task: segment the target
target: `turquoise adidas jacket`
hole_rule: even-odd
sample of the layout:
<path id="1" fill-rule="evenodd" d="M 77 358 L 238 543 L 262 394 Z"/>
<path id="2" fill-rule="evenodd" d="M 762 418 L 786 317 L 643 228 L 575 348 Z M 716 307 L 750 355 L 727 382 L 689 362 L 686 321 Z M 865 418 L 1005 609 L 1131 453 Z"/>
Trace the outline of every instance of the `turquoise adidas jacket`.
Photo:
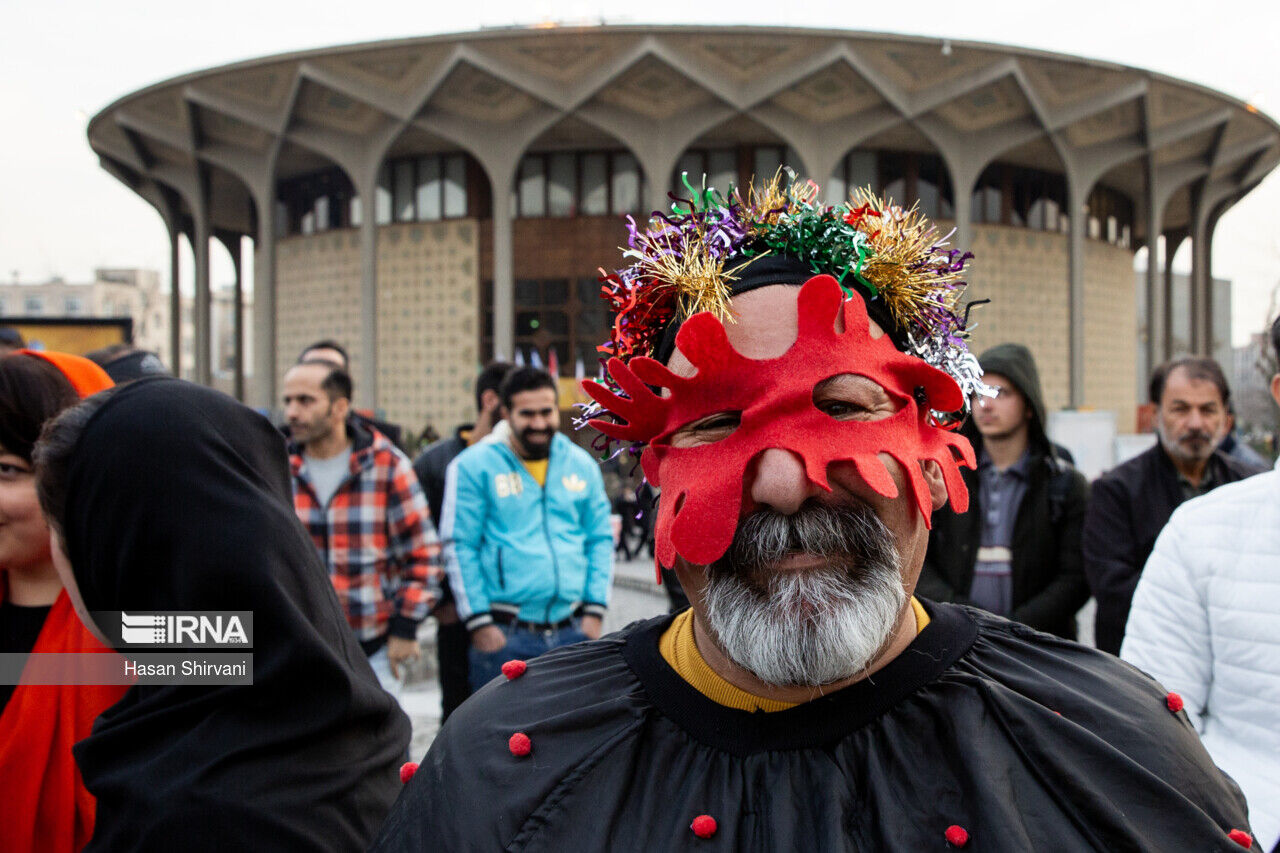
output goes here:
<path id="1" fill-rule="evenodd" d="M 463 451 L 448 466 L 440 532 L 445 541 L 446 568 L 460 617 L 470 631 L 492 622 L 495 609 L 529 622 L 556 623 L 571 616 L 580 603 L 584 612 L 602 616 L 609 598 L 614 544 L 610 519 L 611 508 L 597 461 L 562 434 L 556 434 L 552 441 L 545 486 L 540 487 L 502 436 L 496 435 Z"/>

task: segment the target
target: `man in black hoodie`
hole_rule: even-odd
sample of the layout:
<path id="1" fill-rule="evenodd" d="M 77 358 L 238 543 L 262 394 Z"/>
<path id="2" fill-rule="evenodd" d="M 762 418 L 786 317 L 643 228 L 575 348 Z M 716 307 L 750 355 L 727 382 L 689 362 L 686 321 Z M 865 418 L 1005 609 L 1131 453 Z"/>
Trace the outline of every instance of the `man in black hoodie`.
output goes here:
<path id="1" fill-rule="evenodd" d="M 980 357 L 985 383 L 997 390 L 997 397 L 974 397 L 972 420 L 963 428 L 978 457 L 978 470 L 962 470 L 972 500 L 968 512 L 958 515 L 948 505 L 934 513 L 928 549 L 918 585 L 918 593 L 935 600 L 971 604 L 1041 630 L 1071 639 L 1076 637 L 1075 613 L 1089 598 L 1081 558 L 1081 536 L 1088 490 L 1086 479 L 1064 459 L 1044 433 L 1045 411 L 1038 373 L 1031 353 L 1024 345 L 1009 343 L 990 348 Z"/>

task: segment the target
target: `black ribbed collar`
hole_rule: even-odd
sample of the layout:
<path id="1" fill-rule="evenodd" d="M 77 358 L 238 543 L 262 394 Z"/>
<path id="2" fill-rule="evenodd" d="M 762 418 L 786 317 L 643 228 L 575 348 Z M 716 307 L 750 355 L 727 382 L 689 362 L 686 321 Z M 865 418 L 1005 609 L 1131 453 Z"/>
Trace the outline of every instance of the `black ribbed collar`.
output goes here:
<path id="1" fill-rule="evenodd" d="M 927 628 L 897 657 L 873 676 L 818 699 L 779 712 L 749 712 L 725 707 L 709 699 L 683 680 L 663 659 L 657 643 L 673 617 L 654 620 L 633 630 L 622 649 L 623 656 L 640 680 L 651 701 L 672 720 L 706 745 L 740 756 L 767 751 L 828 747 L 878 717 L 918 688 L 936 679 L 968 650 L 978 635 L 977 624 L 963 609 L 957 606 L 921 601 L 931 620 Z"/>

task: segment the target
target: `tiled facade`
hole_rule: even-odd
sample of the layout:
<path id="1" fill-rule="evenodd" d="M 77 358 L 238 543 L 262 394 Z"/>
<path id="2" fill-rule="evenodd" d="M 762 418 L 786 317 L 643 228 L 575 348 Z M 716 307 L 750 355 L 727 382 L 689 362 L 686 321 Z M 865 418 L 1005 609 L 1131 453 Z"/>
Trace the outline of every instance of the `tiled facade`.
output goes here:
<path id="1" fill-rule="evenodd" d="M 1134 261 L 1132 252 L 1090 239 L 1085 244 L 1085 354 L 1084 401 L 1086 407 L 1116 412 L 1118 433 L 1128 433 L 1136 431 L 1136 400 L 1134 390 L 1137 383 L 1137 364 L 1134 356 L 1137 336 L 1137 309 L 1133 294 Z"/>
<path id="2" fill-rule="evenodd" d="M 352 356 L 352 376 L 360 376 L 360 251 L 358 230 L 339 230 L 320 235 L 281 240 L 277 246 L 276 378 L 277 382 L 295 361 L 302 348 L 320 339 L 332 338 L 342 343 Z"/>
<path id="3" fill-rule="evenodd" d="M 1049 411 L 1067 406 L 1069 401 L 1069 312 L 1067 235 L 995 226 L 974 226 L 974 256 L 968 298 L 992 300 L 990 304 L 974 308 L 972 346 L 975 354 L 996 343 L 1011 341 L 1026 344 L 1035 355 Z M 1136 429 L 1136 368 L 1133 357 L 1137 331 L 1136 308 L 1133 298 L 1133 254 L 1129 250 L 1092 240 L 1085 240 L 1085 348 L 1084 407 L 1116 412 L 1118 432 L 1127 433 Z"/>
<path id="4" fill-rule="evenodd" d="M 479 368 L 477 323 L 478 319 L 477 223 L 472 219 L 384 226 L 379 229 L 378 256 L 378 360 L 379 406 L 385 409 L 388 419 L 417 434 L 430 422 L 440 433 L 474 418 L 473 380 Z"/>
<path id="5" fill-rule="evenodd" d="M 976 355 L 994 344 L 1011 341 L 1026 344 L 1037 361 L 1048 410 L 1062 408 L 1069 403 L 1069 356 L 1067 254 L 1067 241 L 1065 235 L 997 226 L 974 226 L 972 270 L 967 298 L 972 299 L 990 299 L 991 303 L 975 307 L 971 315 L 972 338 L 971 346 Z M 1132 328 L 1126 337 L 1132 340 Z"/>

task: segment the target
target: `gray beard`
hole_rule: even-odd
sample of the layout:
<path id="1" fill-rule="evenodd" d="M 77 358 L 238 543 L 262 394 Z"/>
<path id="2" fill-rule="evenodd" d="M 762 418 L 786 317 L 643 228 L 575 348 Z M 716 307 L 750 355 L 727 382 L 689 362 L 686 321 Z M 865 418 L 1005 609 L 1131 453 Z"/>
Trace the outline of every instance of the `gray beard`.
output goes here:
<path id="1" fill-rule="evenodd" d="M 888 643 L 907 599 L 899 571 L 899 556 L 889 530 L 866 504 L 834 506 L 810 502 L 791 517 L 767 510 L 754 513 L 741 523 L 728 553 L 705 570 L 709 581 L 703 593 L 709 631 L 732 661 L 769 685 L 817 687 L 850 678 L 864 670 Z M 781 570 L 774 568 L 779 560 L 795 552 L 822 557 L 829 565 L 814 570 Z"/>

